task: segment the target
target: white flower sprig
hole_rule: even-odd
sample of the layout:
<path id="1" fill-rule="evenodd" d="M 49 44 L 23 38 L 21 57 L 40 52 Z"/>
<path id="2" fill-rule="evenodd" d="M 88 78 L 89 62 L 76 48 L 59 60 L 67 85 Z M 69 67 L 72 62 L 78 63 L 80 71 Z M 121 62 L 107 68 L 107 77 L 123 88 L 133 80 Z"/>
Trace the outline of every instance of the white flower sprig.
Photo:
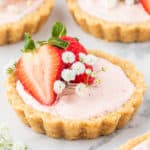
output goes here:
<path id="1" fill-rule="evenodd" d="M 66 85 L 63 81 L 57 80 L 54 82 L 54 92 L 57 94 L 61 94 L 65 88 L 66 86 Z"/>
<path id="2" fill-rule="evenodd" d="M 79 53 L 79 58 L 81 62 L 85 62 L 84 61 L 86 57 L 86 54 L 82 53 Z"/>
<path id="3" fill-rule="evenodd" d="M 97 57 L 93 55 L 90 54 L 85 57 L 85 61 L 84 62 L 89 65 L 93 65 L 92 66 L 96 63 L 97 59 Z"/>
<path id="4" fill-rule="evenodd" d="M 62 55 L 62 59 L 64 63 L 73 63 L 75 61 L 75 57 L 74 53 L 70 52 L 64 52 Z"/>
<path id="5" fill-rule="evenodd" d="M 88 89 L 87 85 L 83 83 L 79 83 L 76 87 L 75 90 L 76 94 L 80 96 L 85 96 L 87 93 Z"/>
<path id="6" fill-rule="evenodd" d="M 83 74 L 85 71 L 85 65 L 81 62 L 77 61 L 79 62 L 75 62 L 72 66 L 71 69 L 72 67 L 72 69 L 75 73 L 77 75 Z"/>
<path id="7" fill-rule="evenodd" d="M 79 53 L 79 55 L 80 61 L 88 65 L 92 65 L 92 66 L 96 63 L 97 59 L 97 57 L 91 54 L 86 55 L 83 53 Z"/>
<path id="8" fill-rule="evenodd" d="M 86 69 L 85 72 L 87 75 L 91 76 L 92 70 L 90 69 Z"/>
<path id="9" fill-rule="evenodd" d="M 29 150 L 27 146 L 25 144 L 21 143 L 14 143 L 10 135 L 8 127 L 4 124 L 0 124 L 0 150 Z"/>
<path id="10" fill-rule="evenodd" d="M 76 76 L 74 71 L 70 69 L 64 69 L 61 74 L 62 79 L 67 82 L 69 82 L 75 80 L 75 76 Z"/>
<path id="11" fill-rule="evenodd" d="M 94 66 L 97 60 L 97 57 L 91 54 L 89 54 L 79 53 L 79 60 L 76 61 L 76 58 L 74 53 L 70 52 L 64 52 L 62 55 L 62 59 L 64 63 L 71 63 L 68 68 L 62 70 L 61 75 L 61 79 L 54 82 L 54 91 L 57 95 L 58 100 L 59 98 L 67 93 L 72 93 L 76 92 L 79 96 L 87 95 L 87 93 L 89 86 L 88 82 L 90 78 L 91 77 L 96 78 L 97 72 L 93 70 L 92 66 Z M 74 81 L 75 81 L 76 77 L 83 74 L 84 75 L 86 79 L 82 82 L 78 83 L 71 82 Z M 96 85 L 98 84 L 94 84 L 94 86 Z M 84 83 L 85 81 L 86 83 Z M 91 69 L 90 67 L 91 66 Z M 87 82 L 86 81 L 87 79 Z"/>

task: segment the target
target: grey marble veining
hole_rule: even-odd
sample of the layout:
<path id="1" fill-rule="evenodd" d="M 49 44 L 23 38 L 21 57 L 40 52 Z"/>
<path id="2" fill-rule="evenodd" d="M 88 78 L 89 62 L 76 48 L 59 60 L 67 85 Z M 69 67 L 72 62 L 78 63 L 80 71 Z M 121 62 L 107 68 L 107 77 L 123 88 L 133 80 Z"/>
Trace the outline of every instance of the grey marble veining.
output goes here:
<path id="1" fill-rule="evenodd" d="M 76 24 L 73 20 L 66 7 L 65 0 L 56 0 L 56 5 L 52 15 L 49 20 L 39 33 L 35 34 L 33 38 L 37 40 L 49 38 L 49 31 L 53 22 L 59 20 L 66 24 L 68 28 L 68 32 L 75 37 L 79 37 L 80 41 L 89 49 L 98 49 L 103 50 L 110 53 L 114 55 L 120 56 L 133 62 L 137 67 L 145 76 L 145 81 L 148 87 L 147 91 L 145 95 L 144 101 L 137 113 L 124 129 L 117 130 L 116 132 L 109 136 L 101 137 L 97 139 L 93 140 L 87 140 L 71 141 L 54 139 L 46 137 L 46 136 L 35 133 L 29 128 L 25 126 L 21 123 L 12 109 L 7 102 L 5 95 L 4 89 L 2 84 L 4 79 L 4 75 L 3 77 L 1 72 L 0 74 L 0 122 L 6 122 L 9 126 L 12 131 L 12 135 L 17 139 L 21 140 L 28 144 L 33 150 L 50 150 L 48 149 L 55 150 L 117 150 L 118 147 L 129 139 L 146 132 L 150 130 L 150 80 L 150 42 L 142 43 L 131 44 L 113 43 L 108 43 L 95 38 L 88 34 L 83 32 Z M 19 43 L 6 46 L 0 47 L 0 69 L 1 71 L 5 64 L 10 60 L 17 57 L 21 54 L 20 49 L 22 48 L 23 42 L 19 42 Z"/>

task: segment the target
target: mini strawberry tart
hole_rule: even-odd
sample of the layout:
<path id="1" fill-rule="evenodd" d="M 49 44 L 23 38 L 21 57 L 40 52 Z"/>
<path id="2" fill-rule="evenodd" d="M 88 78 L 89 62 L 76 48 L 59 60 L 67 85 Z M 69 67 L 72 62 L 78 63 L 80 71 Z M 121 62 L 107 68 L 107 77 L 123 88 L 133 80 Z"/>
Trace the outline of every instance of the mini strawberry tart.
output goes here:
<path id="1" fill-rule="evenodd" d="M 76 21 L 84 30 L 89 32 L 95 36 L 95 37 L 99 37 L 108 41 L 132 42 L 141 42 L 145 41 L 150 40 L 150 1 L 148 0 L 67 0 L 69 10 Z"/>
<path id="2" fill-rule="evenodd" d="M 121 146 L 119 150 L 150 150 L 150 132 L 148 133 L 147 133 L 144 135 L 128 141 L 125 145 Z"/>
<path id="3" fill-rule="evenodd" d="M 4 44 L 17 42 L 23 38 L 25 32 L 29 32 L 31 34 L 37 32 L 38 30 L 46 21 L 51 12 L 54 5 L 54 0 L 0 0 L 0 45 L 4 45 Z"/>
<path id="4" fill-rule="evenodd" d="M 123 127 L 129 121 L 140 105 L 142 101 L 145 89 L 145 85 L 142 74 L 137 71 L 134 65 L 124 60 L 99 51 L 87 51 L 77 39 L 66 35 L 66 28 L 59 22 L 53 25 L 52 36 L 46 41 L 39 41 L 39 47 L 37 47 L 29 34 L 25 33 L 25 47 L 22 49 L 23 55 L 13 66 L 8 68 L 7 71 L 9 74 L 6 84 L 7 90 L 7 95 L 9 102 L 23 122 L 28 125 L 34 130 L 38 132 L 47 134 L 49 136 L 57 138 L 76 139 L 86 138 L 89 139 L 95 138 L 101 135 L 108 135 L 118 128 Z"/>

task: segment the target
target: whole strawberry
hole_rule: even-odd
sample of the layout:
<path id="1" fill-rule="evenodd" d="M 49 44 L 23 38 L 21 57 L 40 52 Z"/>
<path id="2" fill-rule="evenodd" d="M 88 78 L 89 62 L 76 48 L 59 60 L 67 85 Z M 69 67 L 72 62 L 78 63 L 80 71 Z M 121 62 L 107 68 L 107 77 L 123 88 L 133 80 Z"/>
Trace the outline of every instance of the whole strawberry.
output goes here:
<path id="1" fill-rule="evenodd" d="M 68 42 L 69 44 L 67 48 L 64 49 L 67 51 L 69 51 L 73 52 L 76 57 L 76 61 L 80 60 L 79 59 L 79 54 L 82 53 L 87 54 L 87 52 L 83 45 L 75 38 L 68 36 L 63 36 L 62 35 L 61 40 Z"/>

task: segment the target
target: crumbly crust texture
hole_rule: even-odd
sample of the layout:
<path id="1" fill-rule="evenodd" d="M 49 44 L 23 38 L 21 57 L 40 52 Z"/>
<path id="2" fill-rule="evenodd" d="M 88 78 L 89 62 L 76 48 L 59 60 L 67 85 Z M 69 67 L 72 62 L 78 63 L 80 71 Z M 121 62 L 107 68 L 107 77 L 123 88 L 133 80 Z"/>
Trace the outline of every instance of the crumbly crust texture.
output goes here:
<path id="1" fill-rule="evenodd" d="M 143 142 L 149 138 L 150 138 L 150 132 L 145 134 L 144 135 L 130 140 L 125 144 L 120 147 L 119 150 L 132 150 L 134 147 Z"/>
<path id="2" fill-rule="evenodd" d="M 98 18 L 90 15 L 85 12 L 82 10 L 81 9 L 77 1 L 78 0 L 67 0 L 68 7 L 75 21 L 80 25 L 83 30 L 90 33 L 96 37 L 99 38 L 101 38 L 107 41 L 118 41 L 127 43 L 132 42 L 143 42 L 149 40 L 150 40 L 150 21 L 136 24 L 130 24 L 112 23 Z"/>
<path id="3" fill-rule="evenodd" d="M 24 103 L 20 96 L 18 94 L 16 90 L 16 83 L 17 79 L 15 73 L 15 72 L 10 75 L 9 76 L 6 82 L 7 96 L 9 102 L 17 114 L 24 123 L 29 126 L 35 131 L 41 133 L 46 134 L 51 137 L 58 138 L 63 138 L 71 140 L 84 139 L 91 139 L 96 138 L 102 135 L 108 135 L 115 131 L 116 129 L 124 127 L 127 123 L 130 120 L 141 104 L 143 99 L 144 92 L 146 88 L 146 86 L 144 82 L 143 75 L 137 70 L 133 64 L 123 59 L 116 57 L 112 56 L 101 51 L 90 50 L 89 52 L 99 57 L 106 59 L 114 64 L 115 64 L 121 67 L 124 71 L 127 76 L 135 86 L 135 90 L 133 94 L 129 100 L 121 107 L 117 110 L 115 112 L 109 113 L 101 117 L 93 118 L 85 120 L 74 120 L 64 119 L 58 116 L 54 116 L 48 113 L 42 112 L 39 111 Z"/>
<path id="4" fill-rule="evenodd" d="M 54 1 L 56 0 L 44 0 L 44 2 L 41 6 L 31 13 L 24 16 L 23 18 L 19 20 L 14 23 L 9 23 L 2 25 L 0 25 L 0 45 L 2 45 L 10 43 L 14 43 L 20 41 L 22 39 L 23 39 L 25 31 L 26 32 L 30 32 L 28 33 L 32 34 L 38 31 L 42 25 L 46 22 L 54 6 Z"/>

